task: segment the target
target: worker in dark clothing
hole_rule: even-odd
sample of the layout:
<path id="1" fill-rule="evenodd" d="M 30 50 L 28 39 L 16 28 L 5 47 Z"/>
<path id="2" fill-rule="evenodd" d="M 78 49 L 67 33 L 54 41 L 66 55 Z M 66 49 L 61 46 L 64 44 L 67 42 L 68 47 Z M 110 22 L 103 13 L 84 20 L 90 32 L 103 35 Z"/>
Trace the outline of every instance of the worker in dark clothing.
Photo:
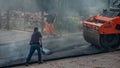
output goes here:
<path id="1" fill-rule="evenodd" d="M 30 50 L 28 56 L 26 60 L 26 66 L 28 66 L 30 60 L 35 50 L 37 50 L 38 54 L 38 63 L 42 63 L 43 62 L 42 59 L 42 52 L 41 54 L 42 50 L 41 51 L 42 47 L 42 36 L 40 32 L 39 33 L 37 26 L 36 28 L 35 26 L 34 31 L 31 37 L 30 44 Z"/>
<path id="2" fill-rule="evenodd" d="M 47 17 L 46 24 L 46 33 L 48 37 L 51 35 L 55 35 L 55 28 L 53 23 L 54 23 L 56 15 L 55 14 L 51 14 L 46 16 Z"/>

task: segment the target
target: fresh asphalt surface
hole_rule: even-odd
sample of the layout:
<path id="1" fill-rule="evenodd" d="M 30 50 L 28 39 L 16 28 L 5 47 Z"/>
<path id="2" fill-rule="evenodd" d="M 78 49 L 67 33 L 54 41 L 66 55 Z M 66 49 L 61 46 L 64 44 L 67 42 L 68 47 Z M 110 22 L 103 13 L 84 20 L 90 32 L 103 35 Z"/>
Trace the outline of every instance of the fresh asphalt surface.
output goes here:
<path id="1" fill-rule="evenodd" d="M 82 35 L 82 32 L 78 32 L 80 33 L 66 34 L 62 36 L 53 37 L 47 38 L 48 37 L 43 37 L 43 46 L 46 48 L 50 49 L 52 53 L 53 54 L 47 55 L 43 55 L 43 60 L 47 61 L 49 60 L 53 60 L 65 58 L 79 56 L 89 55 L 101 53 L 106 52 L 101 49 L 95 47 L 91 45 L 85 41 Z M 13 43 L 13 42 L 5 44 L 1 44 L 0 47 L 0 67 L 7 67 L 11 66 L 20 65 L 25 63 L 25 60 L 29 50 L 29 46 L 30 47 L 28 43 L 29 41 L 29 39 L 23 39 L 25 40 L 21 40 Z M 32 61 L 30 62 L 36 62 L 37 60 L 37 55 L 36 52 L 32 58 Z"/>

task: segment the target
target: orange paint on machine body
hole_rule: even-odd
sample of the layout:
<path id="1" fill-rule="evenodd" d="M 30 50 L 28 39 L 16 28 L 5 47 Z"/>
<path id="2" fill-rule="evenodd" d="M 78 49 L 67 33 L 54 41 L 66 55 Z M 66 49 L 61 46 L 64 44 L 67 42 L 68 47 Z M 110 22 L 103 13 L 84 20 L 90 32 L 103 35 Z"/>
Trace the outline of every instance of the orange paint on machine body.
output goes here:
<path id="1" fill-rule="evenodd" d="M 112 17 L 110 18 L 105 16 L 99 15 L 95 15 L 97 16 L 94 16 L 90 18 L 86 19 L 88 20 L 83 21 L 82 26 L 83 24 L 83 35 L 85 40 L 93 45 L 97 46 L 101 48 L 103 48 L 107 50 L 115 49 L 119 47 L 120 45 L 120 41 L 119 43 L 120 39 L 120 16 L 113 17 L 112 19 Z"/>
<path id="2" fill-rule="evenodd" d="M 120 28 L 119 30 L 120 26 L 120 17 L 118 16 L 119 17 L 110 18 L 98 15 L 97 15 L 92 18 L 88 19 L 83 22 L 83 27 L 86 27 L 91 29 L 96 30 L 100 33 L 98 34 L 120 34 Z M 118 29 L 116 28 L 119 27 Z"/>
<path id="3" fill-rule="evenodd" d="M 91 43 L 91 44 L 99 47 L 106 50 L 114 50 L 120 47 L 120 1 L 118 0 L 108 0 L 110 1 L 109 8 L 103 9 L 103 12 L 99 14 L 89 18 L 84 21 L 83 20 L 82 26 L 83 24 L 83 35 L 85 40 L 89 43 Z"/>
<path id="4" fill-rule="evenodd" d="M 100 34 L 120 34 L 120 29 L 117 29 L 117 26 L 120 27 L 120 17 L 114 17 L 113 19 L 108 22 L 104 23 L 100 28 L 99 30 Z"/>

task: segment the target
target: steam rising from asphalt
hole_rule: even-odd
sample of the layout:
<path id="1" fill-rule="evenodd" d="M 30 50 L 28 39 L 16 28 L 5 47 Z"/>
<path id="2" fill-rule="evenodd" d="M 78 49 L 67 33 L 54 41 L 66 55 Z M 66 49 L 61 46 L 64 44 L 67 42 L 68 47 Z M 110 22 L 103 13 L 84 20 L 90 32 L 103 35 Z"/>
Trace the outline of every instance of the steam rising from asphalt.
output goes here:
<path id="1" fill-rule="evenodd" d="M 70 15 L 75 16 L 86 16 L 93 15 L 99 13 L 102 9 L 107 7 L 107 0 L 63 0 L 62 4 L 61 2 L 61 6 L 62 6 L 60 10 L 62 9 L 64 13 L 65 11 L 65 15 L 69 15 L 70 17 Z"/>
<path id="2" fill-rule="evenodd" d="M 31 11 L 37 11 L 41 9 L 41 3 L 43 7 L 44 6 L 51 4 L 53 4 L 47 7 L 45 7 L 48 13 L 49 12 L 56 12 L 60 14 L 63 18 L 65 17 L 74 16 L 78 16 L 76 17 L 82 16 L 89 17 L 87 16 L 93 15 L 100 12 L 102 9 L 102 8 L 106 8 L 107 6 L 107 0 L 4 0 L 0 0 L 0 8 L 1 12 L 3 10 L 16 10 Z M 70 24 L 69 27 L 71 27 Z M 41 2 L 44 1 L 43 3 Z M 72 30 L 73 31 L 76 29 Z M 46 1 L 46 3 L 44 2 Z"/>
<path id="3" fill-rule="evenodd" d="M 35 0 L 0 0 L 0 9 L 1 11 L 8 10 L 14 10 L 27 11 L 37 11 L 39 9 L 37 5 Z"/>
<path id="4" fill-rule="evenodd" d="M 82 16 L 87 17 L 98 13 L 103 9 L 101 8 L 106 8 L 107 6 L 107 0 L 51 0 L 54 2 L 52 2 L 54 6 L 52 7 L 47 7 L 47 12 L 56 12 L 62 16 L 63 18 L 65 17 L 74 16 L 78 16 L 76 17 Z M 38 4 L 40 4 L 40 0 L 0 0 L 0 9 L 1 11 L 8 10 L 13 10 L 30 11 L 36 11 L 36 12 L 40 10 L 41 6 Z M 53 42 L 51 41 L 47 41 L 47 44 L 46 43 L 45 41 L 45 45 L 49 45 L 48 46 L 48 48 L 53 49 L 55 51 L 60 51 L 60 47 L 62 50 L 65 46 L 67 49 L 67 46 L 71 45 L 71 46 L 75 44 L 78 45 L 82 43 L 84 44 L 85 43 L 82 37 L 81 38 L 82 34 L 80 35 L 78 34 L 77 36 L 76 34 L 74 38 L 72 34 L 69 38 L 69 36 L 66 36 L 67 38 L 60 37 L 56 42 L 56 38 Z M 22 58 L 19 56 L 23 56 L 25 58 L 26 55 L 24 55 L 29 51 L 26 51 L 28 47 L 26 42 L 28 41 L 23 42 L 25 43 L 14 43 L 10 46 L 6 45 L 8 46 L 5 47 L 9 49 L 6 51 L 10 52 L 9 51 L 13 53 L 8 53 L 12 56 L 10 57 L 6 56 L 8 57 L 8 60 L 15 60 L 14 56 L 15 58 L 16 57 L 16 59 Z M 4 52 L 1 52 L 3 50 L 0 48 L 1 51 L 0 52 L 0 57 L 2 53 L 3 57 L 5 56 Z M 45 4 L 42 5 L 48 5 L 50 2 L 48 2 Z M 79 53 L 77 52 L 76 52 L 77 55 Z M 25 52 L 23 52 L 24 51 L 25 49 Z M 6 53 L 8 56 L 7 52 Z M 15 57 L 14 54 L 16 55 Z M 71 27 L 70 25 L 69 27 Z M 50 38 L 49 40 L 51 40 Z M 24 46 L 25 44 L 25 48 Z M 75 52 L 73 53 L 75 54 Z M 21 53 L 25 53 L 23 54 Z M 64 41 L 65 40 L 67 41 Z M 22 51 L 21 50 L 22 48 Z"/>
<path id="5" fill-rule="evenodd" d="M 8 9 L 13 10 L 17 10 L 32 11 L 36 11 L 40 10 L 41 6 L 42 3 L 42 6 L 46 6 L 48 7 L 44 7 L 47 8 L 49 12 L 54 12 L 59 11 L 64 14 L 67 15 L 74 15 L 76 16 L 84 14 L 87 15 L 85 14 L 89 15 L 99 13 L 102 8 L 106 8 L 108 4 L 107 5 L 108 0 L 0 0 L 0 10 L 10 10 Z M 51 4 L 53 5 L 47 6 L 48 5 Z"/>
<path id="6" fill-rule="evenodd" d="M 26 11 L 31 12 L 29 11 L 36 12 L 41 12 L 39 11 L 43 10 L 47 13 L 55 13 L 59 15 L 57 15 L 60 19 L 61 17 L 60 21 L 63 22 L 67 22 L 66 26 L 67 25 L 72 23 L 72 25 L 64 29 L 66 29 L 72 27 L 73 27 L 73 30 L 71 31 L 78 30 L 80 29 L 75 27 L 79 27 L 77 26 L 82 24 L 81 23 L 80 20 L 81 21 L 89 17 L 90 16 L 96 15 L 97 14 L 101 12 L 103 8 L 106 8 L 108 4 L 108 0 L 0 0 L 0 11 L 9 10 L 15 10 Z M 67 16 L 67 18 L 69 17 L 76 17 L 77 19 L 77 21 L 79 21 L 78 23 L 79 23 L 81 24 L 77 24 L 75 26 L 74 22 L 76 22 L 76 19 L 74 20 L 73 20 L 70 18 L 71 19 L 66 19 Z M 59 21 L 58 21 L 58 23 L 61 23 Z M 60 28 L 58 26 L 56 27 Z M 57 24 L 59 25 L 61 24 L 59 24 Z M 68 21 L 65 21 L 66 20 Z"/>

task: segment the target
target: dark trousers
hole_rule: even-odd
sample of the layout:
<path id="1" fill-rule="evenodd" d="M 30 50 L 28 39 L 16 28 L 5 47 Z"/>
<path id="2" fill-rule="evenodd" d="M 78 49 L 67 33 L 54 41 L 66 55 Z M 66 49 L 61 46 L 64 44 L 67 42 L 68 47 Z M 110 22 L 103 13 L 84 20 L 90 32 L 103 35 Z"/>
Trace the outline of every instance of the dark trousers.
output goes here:
<path id="1" fill-rule="evenodd" d="M 30 63 L 28 62 L 30 61 L 32 56 L 36 49 L 38 53 L 38 62 L 41 62 L 42 60 L 42 51 L 40 47 L 41 46 L 37 44 L 33 44 L 32 46 L 31 44 L 30 50 L 28 56 L 26 60 L 26 63 Z"/>

